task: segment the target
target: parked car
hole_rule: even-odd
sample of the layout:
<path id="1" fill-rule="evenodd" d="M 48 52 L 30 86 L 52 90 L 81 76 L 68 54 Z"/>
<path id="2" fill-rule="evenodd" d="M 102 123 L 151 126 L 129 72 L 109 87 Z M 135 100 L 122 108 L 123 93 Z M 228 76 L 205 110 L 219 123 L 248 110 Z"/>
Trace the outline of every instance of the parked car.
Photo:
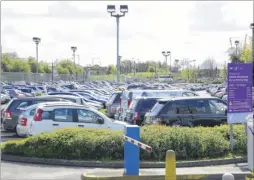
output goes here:
<path id="1" fill-rule="evenodd" d="M 52 130 L 69 127 L 90 128 L 103 129 L 120 130 L 124 130 L 124 127 L 127 123 L 119 121 L 113 121 L 109 118 L 100 112 L 92 108 L 87 108 L 83 106 L 71 102 L 69 103 L 62 103 L 56 104 L 44 103 L 38 104 L 37 108 L 36 108 L 32 123 L 26 123 L 27 128 L 26 135 L 28 136 L 54 131 Z"/>
<path id="2" fill-rule="evenodd" d="M 121 97 L 122 93 L 121 91 L 119 92 L 114 92 L 111 96 L 106 104 L 106 115 L 111 118 L 113 118 L 115 116 L 117 109 L 120 105 Z"/>
<path id="3" fill-rule="evenodd" d="M 15 131 L 16 133 L 16 127 L 18 122 L 18 118 L 21 112 L 21 108 L 24 108 L 34 104 L 37 104 L 42 102 L 57 101 L 67 101 L 60 98 L 49 97 L 45 97 L 39 96 L 41 97 L 32 97 L 16 98 L 12 99 L 6 106 L 3 110 L 3 126 L 4 130 L 9 131 Z"/>
<path id="4" fill-rule="evenodd" d="M 176 98 L 163 99 L 158 101 L 154 106 L 152 110 L 145 115 L 145 124 L 152 124 L 156 123 L 161 124 L 175 126 L 187 126 L 191 127 L 196 126 L 213 126 L 222 124 L 227 122 L 227 104 L 222 100 L 218 98 L 208 97 L 174 97 Z"/>
<path id="5" fill-rule="evenodd" d="M 147 97 L 137 97 L 132 101 L 130 106 L 128 110 L 127 109 L 126 121 L 132 124 L 135 124 L 141 126 L 143 123 L 144 117 L 147 112 L 151 110 L 154 105 L 156 104 L 158 99 L 160 99 L 161 98 Z"/>
<path id="6" fill-rule="evenodd" d="M 27 137 L 28 135 L 29 128 L 30 128 L 33 122 L 33 118 L 35 113 L 36 107 L 37 109 L 38 104 L 34 104 L 34 105 L 29 106 L 25 108 L 20 108 L 21 112 L 18 118 L 17 131 L 17 135 L 21 137 Z M 61 104 L 70 104 L 70 102 L 67 102 L 60 101 L 56 102 L 48 102 L 46 103 L 50 105 Z"/>
<path id="7" fill-rule="evenodd" d="M 222 98 L 223 101 L 227 102 L 228 95 L 224 95 Z"/>
<path id="8" fill-rule="evenodd" d="M 1 104 L 5 104 L 9 102 L 11 100 L 10 96 L 9 96 L 5 94 L 0 94 L 1 96 Z"/>

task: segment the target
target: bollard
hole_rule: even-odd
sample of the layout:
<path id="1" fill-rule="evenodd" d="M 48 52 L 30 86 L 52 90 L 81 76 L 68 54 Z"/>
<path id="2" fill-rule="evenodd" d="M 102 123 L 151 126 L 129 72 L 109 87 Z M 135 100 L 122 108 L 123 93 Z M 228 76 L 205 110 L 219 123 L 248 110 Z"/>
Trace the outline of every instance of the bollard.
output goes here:
<path id="1" fill-rule="evenodd" d="M 229 173 L 225 173 L 222 177 L 222 180 L 235 180 L 234 175 L 233 175 Z"/>
<path id="2" fill-rule="evenodd" d="M 175 152 L 172 150 L 168 150 L 166 153 L 166 158 L 165 173 L 165 180 L 176 180 L 176 161 Z"/>

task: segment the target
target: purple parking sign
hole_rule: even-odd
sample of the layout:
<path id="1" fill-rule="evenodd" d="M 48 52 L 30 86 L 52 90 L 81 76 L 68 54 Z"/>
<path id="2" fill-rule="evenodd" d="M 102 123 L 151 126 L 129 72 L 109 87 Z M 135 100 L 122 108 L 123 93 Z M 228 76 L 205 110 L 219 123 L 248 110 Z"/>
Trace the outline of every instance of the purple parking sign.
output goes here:
<path id="1" fill-rule="evenodd" d="M 228 73 L 227 77 L 228 81 L 227 91 L 228 97 L 228 113 L 235 113 L 252 112 L 252 64 L 232 63 L 228 63 Z"/>

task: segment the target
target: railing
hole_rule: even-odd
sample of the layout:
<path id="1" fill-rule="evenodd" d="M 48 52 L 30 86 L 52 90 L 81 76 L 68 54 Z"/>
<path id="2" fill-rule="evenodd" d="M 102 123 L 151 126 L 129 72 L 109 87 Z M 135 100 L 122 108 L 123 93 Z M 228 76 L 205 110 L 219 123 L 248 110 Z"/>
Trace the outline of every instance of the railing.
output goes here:
<path id="1" fill-rule="evenodd" d="M 0 78 L 1 82 L 16 82 L 20 81 L 31 82 L 50 82 L 54 81 L 55 82 L 60 80 L 65 81 L 76 81 L 76 78 L 74 74 L 61 74 L 53 73 L 37 73 L 39 74 L 34 73 L 14 72 L 2 72 Z M 76 77 L 78 82 L 85 81 L 98 81 L 105 80 L 116 81 L 116 76 L 112 74 L 110 75 L 105 75 L 107 74 L 101 75 L 92 75 L 88 76 L 84 74 L 80 74 Z M 136 76 L 132 75 L 133 76 L 126 76 L 122 74 L 121 75 L 121 82 L 128 80 L 138 81 L 142 80 L 146 80 L 148 78 L 145 76 L 139 76 L 141 75 Z"/>

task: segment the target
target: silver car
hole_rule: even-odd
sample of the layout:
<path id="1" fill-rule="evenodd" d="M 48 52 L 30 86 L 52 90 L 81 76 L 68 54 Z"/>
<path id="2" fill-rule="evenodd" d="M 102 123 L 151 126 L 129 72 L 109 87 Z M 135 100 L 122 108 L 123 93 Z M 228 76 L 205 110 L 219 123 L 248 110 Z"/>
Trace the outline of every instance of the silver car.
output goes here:
<path id="1" fill-rule="evenodd" d="M 117 111 L 117 109 L 120 105 L 121 97 L 122 92 L 114 92 L 111 96 L 106 104 L 106 115 L 111 118 L 113 118 L 115 115 Z"/>

